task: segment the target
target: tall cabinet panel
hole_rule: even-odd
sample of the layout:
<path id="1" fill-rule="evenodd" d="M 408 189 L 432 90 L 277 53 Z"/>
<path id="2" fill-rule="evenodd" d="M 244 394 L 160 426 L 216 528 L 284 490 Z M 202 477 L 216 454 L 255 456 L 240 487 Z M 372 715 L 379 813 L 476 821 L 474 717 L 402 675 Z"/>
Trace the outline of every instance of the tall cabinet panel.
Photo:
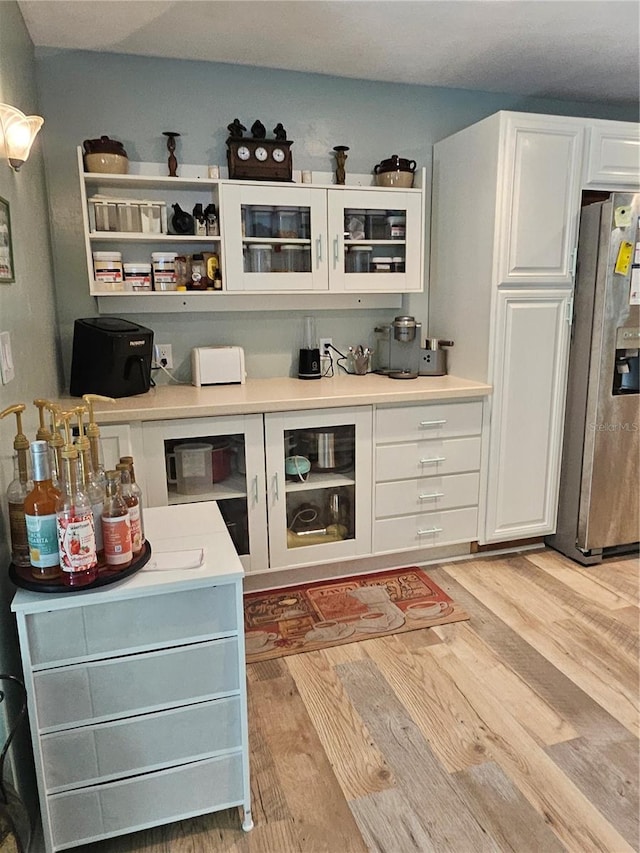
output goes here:
<path id="1" fill-rule="evenodd" d="M 501 135 L 502 162 L 499 167 L 502 174 L 500 208 L 496 238 L 499 248 L 499 264 L 498 283 L 511 285 L 562 284 L 571 285 L 573 272 L 573 250 L 575 246 L 575 228 L 572 222 L 579 197 L 583 131 L 581 125 L 548 117 L 542 126 L 540 117 L 507 116 L 502 120 Z"/>
<path id="2" fill-rule="evenodd" d="M 456 343 L 450 354 L 450 372 L 493 384 L 484 436 L 480 494 L 479 542 L 495 542 L 541 535 L 554 529 L 561 444 L 574 251 L 580 202 L 584 120 L 501 112 L 436 144 L 434 148 L 433 228 L 430 280 L 430 336 L 452 337 Z"/>
<path id="3" fill-rule="evenodd" d="M 492 374 L 496 391 L 491 406 L 491 425 L 485 469 L 490 473 L 486 483 L 486 501 L 485 536 L 489 541 L 541 535 L 554 527 L 556 510 L 564 404 L 564 380 L 570 327 L 568 321 L 571 304 L 571 290 L 539 290 L 528 291 L 500 290 L 497 297 Z"/>

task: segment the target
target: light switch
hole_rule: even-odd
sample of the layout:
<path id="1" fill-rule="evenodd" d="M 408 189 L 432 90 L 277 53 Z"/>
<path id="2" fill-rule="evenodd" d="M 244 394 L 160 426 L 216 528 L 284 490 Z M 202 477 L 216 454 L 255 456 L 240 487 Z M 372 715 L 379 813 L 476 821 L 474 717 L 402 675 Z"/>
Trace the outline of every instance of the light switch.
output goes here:
<path id="1" fill-rule="evenodd" d="M 10 335 L 8 331 L 0 332 L 0 376 L 2 380 L 2 384 L 7 384 L 15 378 L 15 373 L 11 347 Z"/>

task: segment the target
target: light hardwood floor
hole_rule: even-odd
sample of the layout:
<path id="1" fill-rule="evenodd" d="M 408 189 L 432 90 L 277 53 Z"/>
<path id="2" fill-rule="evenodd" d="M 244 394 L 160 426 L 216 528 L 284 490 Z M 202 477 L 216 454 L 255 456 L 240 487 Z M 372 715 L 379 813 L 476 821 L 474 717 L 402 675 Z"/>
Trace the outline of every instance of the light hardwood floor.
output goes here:
<path id="1" fill-rule="evenodd" d="M 479 558 L 427 567 L 428 574 L 469 612 L 471 620 L 252 665 L 248 668 L 254 831 L 243 834 L 236 809 L 87 846 L 86 853 L 363 853 L 483 853 L 488 850 L 521 853 L 620 853 L 639 849 L 638 649 L 639 565 L 637 558 L 610 560 L 599 566 L 584 568 L 547 549 L 515 555 Z"/>

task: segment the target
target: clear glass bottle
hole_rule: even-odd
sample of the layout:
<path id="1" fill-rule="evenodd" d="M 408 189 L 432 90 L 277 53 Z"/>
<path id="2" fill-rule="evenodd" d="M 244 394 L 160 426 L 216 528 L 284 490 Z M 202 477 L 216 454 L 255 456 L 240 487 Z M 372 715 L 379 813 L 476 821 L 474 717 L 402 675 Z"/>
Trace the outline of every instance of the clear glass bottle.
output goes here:
<path id="1" fill-rule="evenodd" d="M 135 471 L 134 460 L 132 456 L 122 456 L 119 461 L 128 465 L 131 479 L 131 487 L 134 494 L 138 499 L 140 509 L 141 531 L 141 540 L 143 546 L 146 541 L 144 529 L 144 500 L 142 490 L 136 480 Z"/>
<path id="2" fill-rule="evenodd" d="M 138 498 L 133 492 L 129 465 L 125 462 L 121 462 L 116 465 L 116 470 L 120 472 L 121 486 L 121 494 L 128 508 L 130 519 L 132 546 L 132 550 L 134 558 L 141 553 L 143 546 L 143 542 L 141 526 L 141 511 Z"/>
<path id="3" fill-rule="evenodd" d="M 29 481 L 26 454 L 22 455 L 19 451 L 14 457 L 14 477 L 7 490 L 7 497 L 10 527 L 11 549 L 11 560 L 15 566 L 30 566 L 30 556 L 24 507 L 25 499 L 33 487 L 33 483 Z"/>
<path id="4" fill-rule="evenodd" d="M 63 584 L 70 586 L 85 586 L 96 580 L 98 575 L 94 519 L 89 496 L 85 490 L 78 469 L 78 449 L 72 445 L 67 444 L 62 452 L 63 466 L 60 494 L 56 503 L 56 518 L 58 545 Z"/>
<path id="5" fill-rule="evenodd" d="M 78 464 L 83 487 L 88 495 L 93 515 L 98 566 L 104 565 L 104 546 L 102 532 L 102 515 L 106 494 L 105 485 L 93 469 L 90 444 L 86 436 L 82 435 L 76 443 L 79 453 Z"/>
<path id="6" fill-rule="evenodd" d="M 61 492 L 52 484 L 48 443 L 44 441 L 35 441 L 30 446 L 33 477 L 33 488 L 25 498 L 24 507 L 32 575 L 38 579 L 47 580 L 58 579 L 60 572 L 60 566 L 56 522 L 56 505 Z"/>
<path id="7" fill-rule="evenodd" d="M 121 478 L 120 471 L 112 470 L 106 472 L 106 495 L 102 518 L 102 527 L 105 565 L 109 568 L 116 570 L 125 568 L 131 563 L 133 556 L 129 510 L 121 494 Z"/>

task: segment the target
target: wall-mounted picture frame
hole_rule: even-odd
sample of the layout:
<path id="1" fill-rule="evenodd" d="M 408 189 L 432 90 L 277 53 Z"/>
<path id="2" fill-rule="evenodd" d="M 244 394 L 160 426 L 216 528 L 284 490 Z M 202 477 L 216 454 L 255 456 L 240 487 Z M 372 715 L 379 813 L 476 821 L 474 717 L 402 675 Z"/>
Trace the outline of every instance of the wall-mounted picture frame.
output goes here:
<path id="1" fill-rule="evenodd" d="M 10 212 L 9 202 L 0 196 L 0 284 L 15 282 L 12 242 Z"/>

